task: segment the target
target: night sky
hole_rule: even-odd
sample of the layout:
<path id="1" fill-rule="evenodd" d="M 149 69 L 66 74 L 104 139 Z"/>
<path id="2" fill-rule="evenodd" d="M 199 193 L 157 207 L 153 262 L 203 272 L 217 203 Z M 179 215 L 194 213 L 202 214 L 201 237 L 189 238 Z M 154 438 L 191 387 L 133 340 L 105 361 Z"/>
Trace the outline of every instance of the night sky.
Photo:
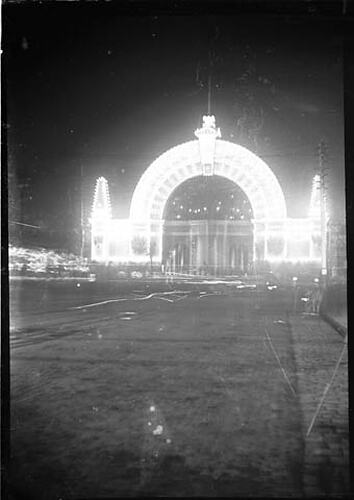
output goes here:
<path id="1" fill-rule="evenodd" d="M 3 10 L 4 25 L 3 44 L 6 86 L 5 90 L 8 138 L 8 170 L 10 189 L 10 219 L 54 230 L 72 232 L 80 225 L 80 202 L 82 194 L 86 218 L 90 212 L 95 180 L 100 174 L 108 178 L 114 217 L 128 217 L 130 196 L 142 173 L 156 157 L 171 147 L 195 138 L 194 133 L 207 111 L 207 88 L 209 71 L 212 77 L 211 108 L 224 139 L 244 145 L 264 159 L 275 173 L 285 193 L 289 217 L 306 216 L 319 141 L 323 139 L 328 143 L 329 195 L 332 216 L 342 218 L 345 212 L 344 187 L 344 138 L 341 37 L 332 27 L 330 20 L 319 24 L 288 16 L 270 16 L 265 14 L 235 15 L 169 15 L 153 10 L 140 16 L 128 15 L 106 3 L 80 5 L 74 2 L 66 5 L 7 5 Z"/>

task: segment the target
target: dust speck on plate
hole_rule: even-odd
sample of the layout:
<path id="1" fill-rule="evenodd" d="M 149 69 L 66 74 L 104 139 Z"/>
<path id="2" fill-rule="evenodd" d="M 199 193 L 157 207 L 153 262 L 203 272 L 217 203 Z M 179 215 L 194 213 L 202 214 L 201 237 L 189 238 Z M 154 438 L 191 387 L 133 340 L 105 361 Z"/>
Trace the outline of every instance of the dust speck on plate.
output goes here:
<path id="1" fill-rule="evenodd" d="M 153 431 L 153 435 L 161 435 L 163 432 L 163 427 L 162 425 L 158 425 Z"/>

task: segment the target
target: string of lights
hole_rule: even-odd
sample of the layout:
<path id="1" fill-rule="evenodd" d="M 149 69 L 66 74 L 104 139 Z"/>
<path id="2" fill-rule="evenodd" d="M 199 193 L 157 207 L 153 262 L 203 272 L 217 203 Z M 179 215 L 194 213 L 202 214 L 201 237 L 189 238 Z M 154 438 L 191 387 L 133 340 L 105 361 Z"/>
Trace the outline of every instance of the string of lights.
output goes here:
<path id="1" fill-rule="evenodd" d="M 237 186 L 226 186 L 225 179 L 214 177 L 211 182 L 205 182 L 198 177 L 188 181 L 179 187 L 170 198 L 165 210 L 164 219 L 169 220 L 231 220 L 250 221 L 253 217 L 253 212 L 248 199 L 241 189 Z"/>

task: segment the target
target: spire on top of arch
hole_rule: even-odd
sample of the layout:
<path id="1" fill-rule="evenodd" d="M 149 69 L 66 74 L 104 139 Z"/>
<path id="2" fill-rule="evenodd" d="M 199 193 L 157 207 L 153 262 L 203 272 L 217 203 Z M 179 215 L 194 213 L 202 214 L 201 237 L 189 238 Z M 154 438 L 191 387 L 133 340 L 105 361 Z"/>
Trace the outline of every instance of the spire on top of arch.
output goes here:
<path id="1" fill-rule="evenodd" d="M 92 210 L 92 218 L 100 218 L 107 219 L 111 218 L 111 209 L 109 192 L 107 180 L 102 176 L 97 179 L 95 189 L 93 205 Z"/>

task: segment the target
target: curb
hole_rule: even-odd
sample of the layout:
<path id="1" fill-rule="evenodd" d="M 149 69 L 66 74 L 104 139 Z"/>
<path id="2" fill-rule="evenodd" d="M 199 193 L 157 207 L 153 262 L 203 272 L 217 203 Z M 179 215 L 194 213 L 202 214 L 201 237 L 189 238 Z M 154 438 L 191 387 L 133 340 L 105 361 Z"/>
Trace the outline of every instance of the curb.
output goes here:
<path id="1" fill-rule="evenodd" d="M 329 324 L 344 338 L 347 336 L 347 328 L 341 324 L 339 322 L 329 315 L 322 312 L 321 311 L 320 316 Z"/>

